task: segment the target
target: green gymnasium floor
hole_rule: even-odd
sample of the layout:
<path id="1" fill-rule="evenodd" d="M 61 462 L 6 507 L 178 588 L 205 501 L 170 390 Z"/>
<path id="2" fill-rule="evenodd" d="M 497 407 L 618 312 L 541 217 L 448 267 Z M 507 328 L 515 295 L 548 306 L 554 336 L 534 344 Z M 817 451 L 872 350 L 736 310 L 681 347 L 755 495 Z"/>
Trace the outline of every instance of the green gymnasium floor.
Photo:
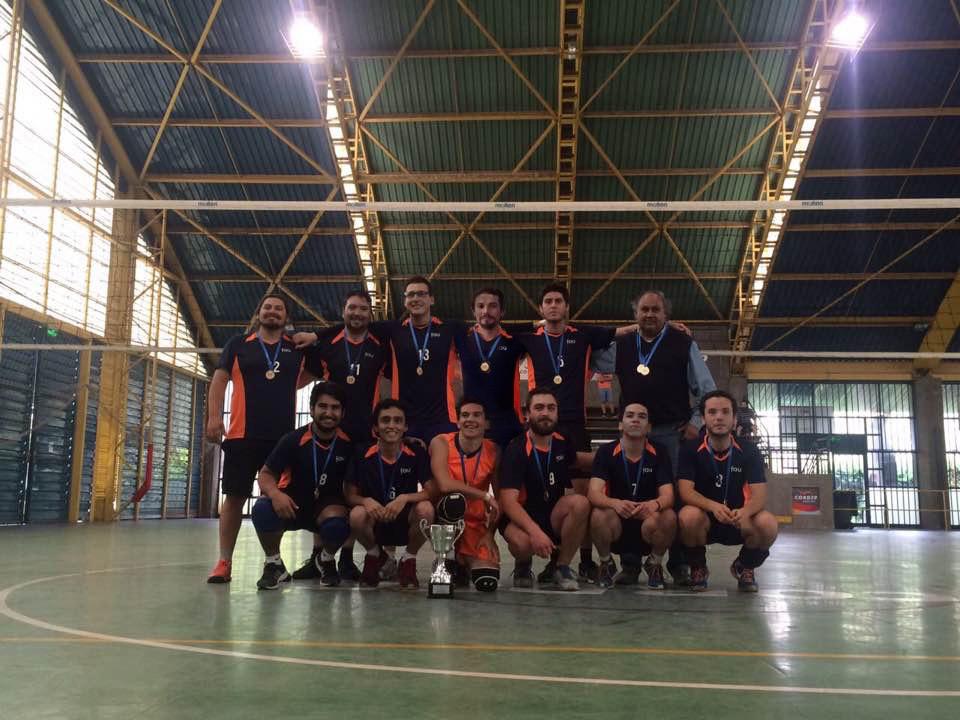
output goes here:
<path id="1" fill-rule="evenodd" d="M 0 528 L 0 718 L 232 718 L 297 717 L 428 718 L 624 717 L 947 718 L 960 716 L 960 534 L 898 531 L 808 534 L 785 532 L 760 576 L 760 595 L 740 596 L 727 570 L 732 550 L 710 551 L 711 590 L 706 594 L 594 589 L 577 594 L 503 589 L 493 597 L 465 591 L 451 603 L 386 585 L 377 590 L 325 589 L 311 583 L 296 583 L 281 592 L 256 592 L 262 558 L 249 523 L 242 530 L 231 585 L 214 587 L 203 582 L 216 551 L 216 524 L 210 521 L 164 521 L 81 527 Z M 284 557 L 291 570 L 308 553 L 309 537 L 302 533 L 285 539 Z M 424 548 L 420 561 L 422 582 L 431 559 Z"/>

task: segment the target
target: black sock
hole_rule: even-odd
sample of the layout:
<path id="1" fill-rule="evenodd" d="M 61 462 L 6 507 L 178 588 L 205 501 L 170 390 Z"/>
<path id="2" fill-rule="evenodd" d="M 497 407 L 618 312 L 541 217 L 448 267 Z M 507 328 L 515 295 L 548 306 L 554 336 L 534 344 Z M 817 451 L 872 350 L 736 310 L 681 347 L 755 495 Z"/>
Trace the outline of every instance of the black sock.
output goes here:
<path id="1" fill-rule="evenodd" d="M 759 568 L 769 555 L 769 551 L 765 549 L 748 548 L 744 545 L 739 553 L 738 560 L 744 568 L 752 569 Z"/>
<path id="2" fill-rule="evenodd" d="M 686 547 L 688 561 L 691 568 L 697 567 L 701 568 L 706 567 L 706 550 L 705 546 L 698 546 L 694 547 Z"/>
<path id="3" fill-rule="evenodd" d="M 593 561 L 592 554 L 592 547 L 588 548 L 580 548 L 580 559 L 581 563 L 589 563 Z"/>

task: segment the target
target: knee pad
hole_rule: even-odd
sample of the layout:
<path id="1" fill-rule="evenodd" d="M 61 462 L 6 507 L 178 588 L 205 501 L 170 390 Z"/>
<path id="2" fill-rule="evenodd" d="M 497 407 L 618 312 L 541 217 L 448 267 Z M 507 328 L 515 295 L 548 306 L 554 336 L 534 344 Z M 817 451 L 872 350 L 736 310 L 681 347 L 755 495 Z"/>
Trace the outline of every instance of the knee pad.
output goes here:
<path id="1" fill-rule="evenodd" d="M 480 568 L 471 570 L 471 579 L 476 589 L 483 592 L 492 592 L 496 590 L 498 586 L 500 574 L 499 569 Z"/>
<path id="2" fill-rule="evenodd" d="M 345 517 L 331 517 L 322 521 L 319 526 L 319 533 L 325 547 L 339 547 L 346 541 L 350 534 L 349 523 Z"/>
<path id="3" fill-rule="evenodd" d="M 769 555 L 768 549 L 760 549 L 748 548 L 742 547 L 739 555 L 739 559 L 743 567 L 750 569 L 758 568 L 766 559 Z"/>
<path id="4" fill-rule="evenodd" d="M 262 497 L 255 503 L 251 513 L 251 517 L 254 527 L 258 532 L 269 533 L 278 532 L 284 529 L 284 522 L 276 513 L 273 508 L 271 501 L 266 497 Z"/>
<path id="5" fill-rule="evenodd" d="M 460 493 L 451 493 L 441 498 L 437 504 L 436 509 L 436 518 L 440 523 L 447 524 L 455 524 L 464 517 L 466 510 L 466 499 L 464 495 Z"/>

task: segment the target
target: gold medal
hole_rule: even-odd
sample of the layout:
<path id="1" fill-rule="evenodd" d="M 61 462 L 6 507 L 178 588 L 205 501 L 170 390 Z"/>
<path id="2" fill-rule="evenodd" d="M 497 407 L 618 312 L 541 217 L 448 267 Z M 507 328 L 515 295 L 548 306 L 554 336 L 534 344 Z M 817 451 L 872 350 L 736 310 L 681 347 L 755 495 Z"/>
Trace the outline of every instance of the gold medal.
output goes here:
<path id="1" fill-rule="evenodd" d="M 558 385 L 562 384 L 563 380 L 562 376 L 558 374 L 554 376 L 553 380 L 554 384 Z"/>
<path id="2" fill-rule="evenodd" d="M 418 366 L 416 369 L 416 371 L 417 375 L 422 376 L 424 372 L 423 368 L 422 366 Z"/>
<path id="3" fill-rule="evenodd" d="M 640 375 L 645 376 L 649 375 L 651 371 L 649 367 L 642 363 L 637 366 L 637 371 Z"/>
<path id="4" fill-rule="evenodd" d="M 276 376 L 277 373 L 273 370 L 268 370 L 265 372 L 265 376 L 267 380 L 273 380 Z"/>
<path id="5" fill-rule="evenodd" d="M 353 375 L 348 375 L 346 378 L 346 383 L 350 385 L 354 384 L 356 381 L 356 377 Z"/>
<path id="6" fill-rule="evenodd" d="M 486 361 L 483 361 L 480 365 L 480 370 L 485 373 L 489 372 L 491 368 L 490 363 Z"/>

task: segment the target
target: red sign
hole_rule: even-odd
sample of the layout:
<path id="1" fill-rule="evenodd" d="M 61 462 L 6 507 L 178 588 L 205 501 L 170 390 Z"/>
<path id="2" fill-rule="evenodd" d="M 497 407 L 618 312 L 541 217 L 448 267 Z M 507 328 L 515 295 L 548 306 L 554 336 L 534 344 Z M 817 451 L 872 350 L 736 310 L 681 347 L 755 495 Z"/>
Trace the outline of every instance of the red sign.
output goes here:
<path id="1" fill-rule="evenodd" d="M 794 486 L 792 490 L 792 510 L 793 514 L 820 514 L 820 488 L 815 486 Z"/>

